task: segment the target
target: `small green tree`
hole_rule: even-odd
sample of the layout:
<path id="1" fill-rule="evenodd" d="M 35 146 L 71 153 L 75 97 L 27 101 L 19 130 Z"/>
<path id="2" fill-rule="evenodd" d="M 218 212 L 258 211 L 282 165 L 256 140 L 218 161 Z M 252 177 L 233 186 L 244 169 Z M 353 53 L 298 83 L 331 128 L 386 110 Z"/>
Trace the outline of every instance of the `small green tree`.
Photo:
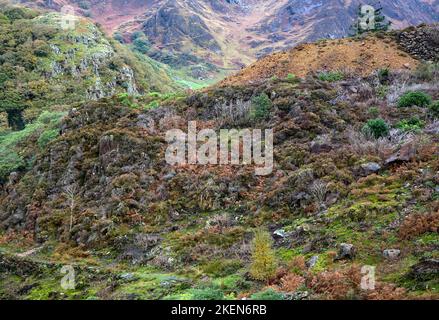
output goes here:
<path id="1" fill-rule="evenodd" d="M 259 119 L 263 119 L 267 118 L 270 112 L 270 110 L 272 106 L 272 102 L 268 96 L 267 94 L 263 93 L 252 99 L 252 103 L 254 111 L 254 118 Z"/>
<path id="2" fill-rule="evenodd" d="M 274 251 L 272 248 L 272 240 L 270 234 L 267 232 L 262 230 L 258 230 L 255 235 L 252 245 L 252 263 L 250 269 L 250 273 L 253 279 L 261 281 L 265 281 L 269 279 L 274 276 L 277 268 L 277 265 Z"/>
<path id="3" fill-rule="evenodd" d="M 388 20 L 386 16 L 383 13 L 383 8 L 380 2 L 378 2 L 378 3 L 375 10 L 375 29 L 372 31 L 388 31 L 391 26 L 392 22 Z"/>

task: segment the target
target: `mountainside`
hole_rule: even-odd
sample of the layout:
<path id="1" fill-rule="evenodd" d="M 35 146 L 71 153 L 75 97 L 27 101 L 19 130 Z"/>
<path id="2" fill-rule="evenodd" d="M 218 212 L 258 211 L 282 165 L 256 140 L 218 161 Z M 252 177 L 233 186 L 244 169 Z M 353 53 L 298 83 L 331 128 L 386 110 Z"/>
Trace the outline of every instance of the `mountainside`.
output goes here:
<path id="1" fill-rule="evenodd" d="M 91 17 L 103 25 L 104 29 L 110 33 L 119 32 L 125 36 L 126 40 L 130 41 L 129 34 L 139 30 L 143 31 L 152 46 L 148 53 L 151 57 L 183 70 L 192 77 L 205 79 L 220 74 L 228 73 L 252 62 L 257 58 L 268 53 L 288 49 L 300 43 L 325 38 L 338 38 L 346 36 L 357 13 L 358 5 L 364 2 L 357 0 L 308 0 L 304 1 L 292 0 L 241 0 L 237 1 L 223 0 L 150 0 L 146 1 L 132 0 L 125 1 L 117 0 L 103 2 L 95 0 L 87 1 L 58 0 L 42 1 L 36 3 L 50 9 L 59 10 L 63 4 L 70 4 L 76 7 L 78 12 Z M 396 28 L 423 23 L 439 22 L 439 0 L 383 0 L 384 15 L 389 17 Z"/>
<path id="2" fill-rule="evenodd" d="M 35 153 L 32 163 L 11 173 L 0 191 L 0 298 L 51 299 L 286 299 L 439 299 L 439 139 L 439 66 L 431 61 L 426 63 L 404 55 L 411 66 L 400 68 L 400 49 L 393 48 L 387 52 L 391 66 L 365 75 L 339 71 L 314 72 L 312 65 L 304 78 L 285 74 L 252 82 L 238 79 L 197 92 L 160 97 L 156 94 L 135 97 L 115 96 L 76 105 L 56 126 L 59 134 Z M 170 164 L 166 159 L 168 130 L 180 129 L 186 133 L 192 120 L 200 129 L 273 129 L 273 171 L 264 177 L 255 174 L 255 162 L 245 165 L 214 165 Z M 66 264 L 74 268 L 79 283 L 75 289 L 61 289 L 59 269 Z M 406 50 L 422 49 L 425 32 L 423 27 L 407 31 Z M 361 279 L 365 268 L 374 268 L 376 283 L 374 288 L 364 288 Z M 290 62 L 287 54 L 283 60 L 273 58 L 267 69 L 280 70 Z M 383 35 L 365 39 L 365 47 L 383 40 Z M 336 42 L 328 42 L 329 49 L 339 50 Z M 439 43 L 431 42 L 435 52 Z"/>
<path id="3" fill-rule="evenodd" d="M 35 148 L 42 147 L 49 141 L 58 135 L 57 124 L 62 116 L 77 103 L 115 95 L 138 95 L 153 91 L 162 92 L 169 92 L 177 88 L 168 75 L 167 70 L 156 62 L 144 56 L 136 56 L 128 50 L 120 46 L 116 41 L 107 39 L 101 31 L 89 20 L 79 19 L 75 30 L 62 30 L 61 25 L 62 15 L 53 12 L 44 14 L 15 7 L 0 8 L 0 184 L 7 180 L 10 173 L 27 167 L 33 160 Z M 23 141 L 35 141 L 27 148 L 21 149 Z"/>

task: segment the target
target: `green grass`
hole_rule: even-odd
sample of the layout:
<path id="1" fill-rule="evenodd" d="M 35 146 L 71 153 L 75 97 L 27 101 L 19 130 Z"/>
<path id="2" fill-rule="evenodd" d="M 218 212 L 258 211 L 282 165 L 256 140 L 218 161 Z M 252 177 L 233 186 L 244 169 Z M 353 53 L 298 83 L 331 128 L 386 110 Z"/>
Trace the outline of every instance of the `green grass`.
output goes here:
<path id="1" fill-rule="evenodd" d="M 323 72 L 318 74 L 318 79 L 322 81 L 330 82 L 334 82 L 339 81 L 344 79 L 344 74 L 341 72 Z"/>
<path id="2" fill-rule="evenodd" d="M 0 180 L 5 180 L 11 172 L 24 168 L 27 164 L 26 160 L 21 148 L 23 143 L 26 143 L 31 136 L 36 136 L 39 148 L 44 148 L 49 142 L 58 136 L 58 128 L 60 120 L 65 114 L 64 112 L 52 112 L 46 111 L 41 114 L 36 121 L 26 126 L 24 130 L 6 133 L 0 136 Z"/>

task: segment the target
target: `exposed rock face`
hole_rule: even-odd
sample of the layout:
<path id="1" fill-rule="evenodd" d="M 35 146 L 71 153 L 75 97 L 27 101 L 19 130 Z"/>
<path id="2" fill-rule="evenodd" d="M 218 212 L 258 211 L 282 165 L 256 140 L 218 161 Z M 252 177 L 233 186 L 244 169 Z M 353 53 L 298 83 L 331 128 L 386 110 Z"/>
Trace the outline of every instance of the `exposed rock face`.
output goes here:
<path id="1" fill-rule="evenodd" d="M 439 276 L 439 259 L 429 259 L 422 261 L 412 267 L 410 272 L 409 273 L 409 277 L 422 281 L 427 281 L 433 279 L 437 279 Z"/>
<path id="2" fill-rule="evenodd" d="M 439 59 L 439 24 L 432 25 L 423 25 L 416 28 L 409 28 L 397 33 L 397 38 L 400 45 L 405 51 L 409 53 L 416 58 L 428 61 L 434 61 Z"/>
<path id="3" fill-rule="evenodd" d="M 166 3 L 158 10 L 156 14 L 147 19 L 143 25 L 143 30 L 151 42 L 160 44 L 178 50 L 182 48 L 184 44 L 184 40 L 188 38 L 192 40 L 196 46 L 213 51 L 221 51 L 220 47 L 212 35 L 210 30 L 206 23 L 200 16 L 194 15 L 187 15 L 183 12 L 184 8 L 177 2 L 171 1 Z"/>

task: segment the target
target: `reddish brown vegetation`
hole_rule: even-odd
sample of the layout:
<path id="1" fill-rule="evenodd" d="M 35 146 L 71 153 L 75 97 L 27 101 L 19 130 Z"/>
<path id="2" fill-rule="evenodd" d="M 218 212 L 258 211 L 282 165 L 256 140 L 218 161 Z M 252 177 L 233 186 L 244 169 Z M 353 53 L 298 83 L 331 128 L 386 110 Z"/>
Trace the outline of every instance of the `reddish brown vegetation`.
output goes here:
<path id="1" fill-rule="evenodd" d="M 426 214 L 421 214 L 419 213 L 408 216 L 403 223 L 400 228 L 399 233 L 400 238 L 408 240 L 426 233 L 429 232 L 438 232 L 439 228 L 439 211 L 435 212 Z"/>

